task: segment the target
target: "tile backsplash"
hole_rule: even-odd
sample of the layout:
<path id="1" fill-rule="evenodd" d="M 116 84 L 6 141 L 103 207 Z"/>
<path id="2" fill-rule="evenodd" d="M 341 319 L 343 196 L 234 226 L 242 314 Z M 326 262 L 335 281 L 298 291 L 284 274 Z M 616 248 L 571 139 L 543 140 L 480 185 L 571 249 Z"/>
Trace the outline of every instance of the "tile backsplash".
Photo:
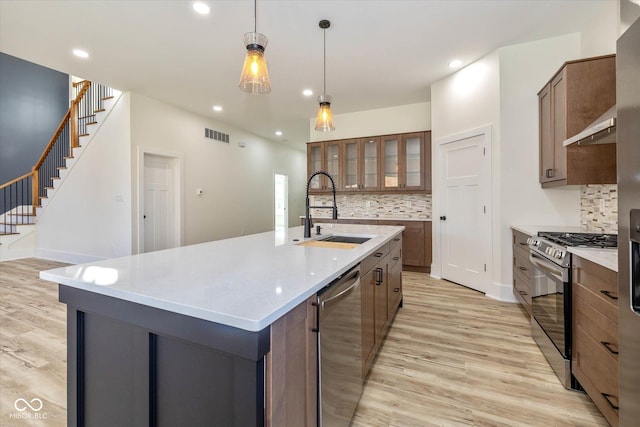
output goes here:
<path id="1" fill-rule="evenodd" d="M 618 228 L 618 214 L 617 209 L 618 205 L 617 196 L 617 185 L 613 184 L 611 185 L 584 185 L 581 187 L 580 208 L 581 227 L 585 232 L 608 233 L 613 233 L 617 234 Z"/>
<path id="2" fill-rule="evenodd" d="M 351 217 L 364 218 L 380 218 L 389 217 L 398 218 L 431 219 L 432 207 L 432 201 L 431 194 L 355 194 L 343 195 L 337 194 L 336 199 L 339 216 L 345 218 Z M 310 200 L 310 206 L 333 206 L 333 201 L 332 195 L 311 195 Z M 314 209 L 310 214 L 315 217 L 327 217 L 331 216 L 331 211 L 326 209 Z"/>

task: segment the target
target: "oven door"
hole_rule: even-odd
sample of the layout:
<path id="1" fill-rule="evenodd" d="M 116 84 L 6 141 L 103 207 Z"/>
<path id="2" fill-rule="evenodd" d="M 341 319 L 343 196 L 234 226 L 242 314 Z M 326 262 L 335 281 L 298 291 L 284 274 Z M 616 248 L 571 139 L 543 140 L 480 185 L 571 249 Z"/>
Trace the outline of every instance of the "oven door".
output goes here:
<path id="1" fill-rule="evenodd" d="M 570 268 L 564 268 L 554 263 L 538 253 L 530 251 L 530 260 L 534 266 L 532 284 L 532 316 L 546 334 L 557 349 L 562 355 L 564 359 L 570 359 L 571 355 L 571 307 Z"/>

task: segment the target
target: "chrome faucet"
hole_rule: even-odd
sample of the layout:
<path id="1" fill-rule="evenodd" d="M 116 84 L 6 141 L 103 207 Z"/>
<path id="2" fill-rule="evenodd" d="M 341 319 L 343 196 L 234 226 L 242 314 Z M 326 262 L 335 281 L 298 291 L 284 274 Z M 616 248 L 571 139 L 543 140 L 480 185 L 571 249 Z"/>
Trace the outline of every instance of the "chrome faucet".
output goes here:
<path id="1" fill-rule="evenodd" d="M 338 216 L 336 200 L 336 188 L 335 183 L 332 177 L 328 172 L 322 171 L 317 171 L 312 174 L 309 178 L 307 184 L 306 191 L 305 210 L 304 233 L 304 238 L 311 238 L 311 230 L 313 226 L 312 219 L 310 213 L 310 208 L 317 209 L 332 209 L 332 218 L 336 221 Z M 309 189 L 311 181 L 316 175 L 324 175 L 328 177 L 330 181 L 332 186 L 333 198 L 333 207 L 325 206 L 309 206 Z"/>

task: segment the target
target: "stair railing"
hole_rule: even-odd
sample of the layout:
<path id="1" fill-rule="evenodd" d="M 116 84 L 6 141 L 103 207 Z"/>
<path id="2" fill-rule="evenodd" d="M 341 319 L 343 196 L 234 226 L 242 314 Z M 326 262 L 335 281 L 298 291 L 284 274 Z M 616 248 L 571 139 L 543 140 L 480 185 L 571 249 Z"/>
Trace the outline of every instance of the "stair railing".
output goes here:
<path id="1" fill-rule="evenodd" d="M 23 224 L 30 223 L 29 216 L 35 216 L 36 208 L 41 205 L 41 199 L 46 196 L 47 188 L 53 188 L 53 181 L 59 178 L 59 171 L 65 167 L 66 159 L 73 157 L 73 148 L 79 147 L 79 137 L 88 134 L 87 126 L 96 122 L 95 114 L 104 110 L 102 101 L 113 97 L 113 90 L 109 87 L 84 80 L 73 84 L 75 96 L 71 103 L 69 108 L 40 157 L 29 173 L 1 185 L 2 208 L 0 222 L 5 224 L 0 234 L 5 234 L 13 224 Z"/>

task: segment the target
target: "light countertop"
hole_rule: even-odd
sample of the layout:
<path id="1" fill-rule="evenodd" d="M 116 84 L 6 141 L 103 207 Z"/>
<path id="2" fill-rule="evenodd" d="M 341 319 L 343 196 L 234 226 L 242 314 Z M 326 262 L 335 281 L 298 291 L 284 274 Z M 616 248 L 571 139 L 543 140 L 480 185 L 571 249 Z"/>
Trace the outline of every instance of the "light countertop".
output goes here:
<path id="1" fill-rule="evenodd" d="M 568 251 L 573 254 L 580 257 L 605 267 L 618 273 L 618 250 L 616 249 L 581 248 L 575 247 L 569 247 Z"/>
<path id="2" fill-rule="evenodd" d="M 617 253 L 617 249 L 584 248 L 576 247 L 568 247 L 569 252 L 588 260 L 603 266 L 617 272 L 618 268 Z M 575 233 L 584 232 L 580 227 L 572 226 L 552 226 L 530 225 L 512 225 L 511 228 L 531 236 L 537 235 L 539 231 L 556 232 L 573 232 Z"/>
<path id="3" fill-rule="evenodd" d="M 254 332 L 262 330 L 362 260 L 403 231 L 404 227 L 392 226 L 324 224 L 322 234 L 349 234 L 373 238 L 353 249 L 335 249 L 295 245 L 294 238 L 304 242 L 302 226 L 278 232 L 269 232 L 159 251 L 42 271 L 39 275 L 42 279 L 85 290 Z M 316 223 L 323 224 L 318 217 Z"/>
<path id="4" fill-rule="evenodd" d="M 538 235 L 538 232 L 560 232 L 577 233 L 582 231 L 580 226 L 554 226 L 532 225 L 511 225 L 512 229 L 526 234 L 532 236 Z"/>

